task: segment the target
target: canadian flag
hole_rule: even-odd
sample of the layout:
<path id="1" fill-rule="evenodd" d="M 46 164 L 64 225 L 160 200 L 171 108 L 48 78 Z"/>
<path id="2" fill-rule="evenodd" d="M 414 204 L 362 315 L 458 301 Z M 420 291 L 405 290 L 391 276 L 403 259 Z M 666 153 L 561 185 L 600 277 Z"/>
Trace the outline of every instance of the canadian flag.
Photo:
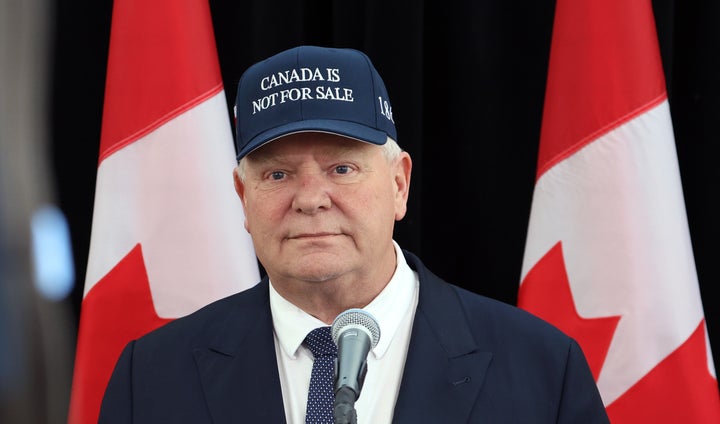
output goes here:
<path id="1" fill-rule="evenodd" d="M 603 0 L 558 0 L 556 6 L 537 171 L 518 300 L 519 305 L 556 325 L 580 343 L 592 369 L 612 423 L 633 423 L 720 423 L 720 396 L 707 334 L 686 215 L 669 108 L 651 1 Z"/>
<path id="2" fill-rule="evenodd" d="M 68 421 L 72 424 L 97 422 L 102 396 L 120 352 L 126 343 L 173 319 L 187 314 L 215 300 L 250 287 L 259 280 L 259 269 L 250 238 L 244 228 L 244 215 L 233 186 L 232 171 L 235 164 L 232 130 L 218 60 L 208 0 L 114 0 L 105 96 L 89 256 L 81 310 L 73 381 Z"/>

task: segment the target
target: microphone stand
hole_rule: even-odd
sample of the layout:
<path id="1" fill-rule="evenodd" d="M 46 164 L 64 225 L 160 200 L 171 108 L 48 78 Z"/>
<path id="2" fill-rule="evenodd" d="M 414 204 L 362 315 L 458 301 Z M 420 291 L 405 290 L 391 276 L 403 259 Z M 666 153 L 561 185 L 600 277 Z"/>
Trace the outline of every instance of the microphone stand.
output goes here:
<path id="1" fill-rule="evenodd" d="M 357 395 L 353 389 L 346 385 L 342 385 L 335 393 L 334 410 L 334 424 L 357 424 L 356 409 L 355 411 L 354 404 L 357 398 Z"/>

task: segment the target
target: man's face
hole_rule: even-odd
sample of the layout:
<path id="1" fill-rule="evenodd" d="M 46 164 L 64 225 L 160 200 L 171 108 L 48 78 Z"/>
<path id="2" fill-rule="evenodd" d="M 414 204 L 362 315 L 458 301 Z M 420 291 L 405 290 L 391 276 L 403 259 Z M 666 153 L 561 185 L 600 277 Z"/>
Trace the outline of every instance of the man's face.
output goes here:
<path id="1" fill-rule="evenodd" d="M 392 240 L 394 222 L 405 215 L 411 165 L 409 156 L 404 152 L 392 164 L 384 155 L 381 147 L 331 134 L 311 132 L 290 135 L 269 143 L 248 156 L 244 182 L 236 178 L 236 188 L 242 200 L 246 216 L 245 226 L 252 237 L 257 256 L 272 280 L 319 282 L 340 278 L 371 278 L 376 264 L 387 263 L 388 255 L 394 255 Z"/>

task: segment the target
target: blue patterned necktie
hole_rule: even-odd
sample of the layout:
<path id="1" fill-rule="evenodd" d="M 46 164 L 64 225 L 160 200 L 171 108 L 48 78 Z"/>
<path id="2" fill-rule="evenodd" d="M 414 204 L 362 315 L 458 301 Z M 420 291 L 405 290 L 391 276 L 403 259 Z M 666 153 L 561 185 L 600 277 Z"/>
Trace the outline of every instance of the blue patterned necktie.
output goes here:
<path id="1" fill-rule="evenodd" d="M 305 339 L 304 344 L 313 354 L 314 358 L 307 401 L 306 418 L 306 424 L 334 424 L 333 414 L 334 400 L 334 363 L 337 356 L 337 348 L 331 337 L 331 326 L 313 329 Z"/>

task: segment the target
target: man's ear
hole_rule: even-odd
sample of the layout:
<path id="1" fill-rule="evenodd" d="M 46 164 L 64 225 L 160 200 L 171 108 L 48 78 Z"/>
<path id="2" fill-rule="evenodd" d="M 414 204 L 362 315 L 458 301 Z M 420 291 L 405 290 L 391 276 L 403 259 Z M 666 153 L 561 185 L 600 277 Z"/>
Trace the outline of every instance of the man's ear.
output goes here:
<path id="1" fill-rule="evenodd" d="M 240 200 L 243 209 L 244 219 L 244 226 L 246 231 L 250 232 L 247 217 L 247 211 L 245 193 L 245 185 L 239 174 L 239 170 L 237 166 L 233 170 L 233 177 L 235 190 Z"/>
<path id="2" fill-rule="evenodd" d="M 409 191 L 412 167 L 412 161 L 410 155 L 406 152 L 404 150 L 396 160 L 394 180 L 396 188 L 395 199 L 395 217 L 396 221 L 401 220 L 405 215 L 407 211 L 407 202 L 409 195 Z"/>
<path id="3" fill-rule="evenodd" d="M 241 178 L 240 179 L 239 170 L 237 166 L 233 169 L 233 177 L 235 190 L 242 202 L 244 207 L 245 202 L 244 195 L 244 184 Z"/>

